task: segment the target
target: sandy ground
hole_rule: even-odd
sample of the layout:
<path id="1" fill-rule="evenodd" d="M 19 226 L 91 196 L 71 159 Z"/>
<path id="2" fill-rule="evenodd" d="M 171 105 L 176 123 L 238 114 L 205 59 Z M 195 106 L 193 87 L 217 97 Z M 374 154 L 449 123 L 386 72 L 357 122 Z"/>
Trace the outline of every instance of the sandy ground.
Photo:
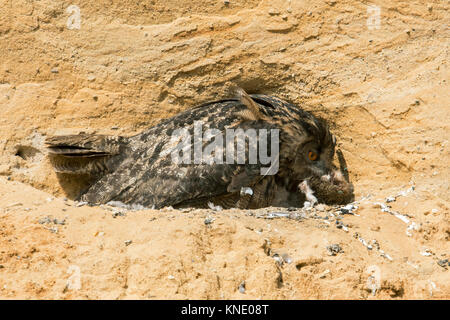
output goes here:
<path id="1" fill-rule="evenodd" d="M 442 222 L 448 218 L 449 205 L 424 190 L 413 190 L 409 187 L 394 188 L 359 202 L 351 214 L 337 214 L 339 210 L 321 205 L 309 211 L 290 211 L 274 208 L 244 211 L 185 210 L 181 211 L 163 210 L 128 211 L 111 207 L 88 207 L 72 201 L 56 198 L 18 182 L 10 182 L 0 179 L 1 202 L 4 206 L 1 212 L 0 292 L 1 298 L 116 299 L 161 299 L 166 298 L 189 299 L 298 299 L 319 298 L 323 299 L 430 298 L 449 298 L 450 286 L 448 270 L 449 227 Z M 385 196 L 402 194 L 389 204 L 397 214 L 382 211 L 377 203 L 385 203 Z M 238 291 L 241 283 L 245 283 L 245 292 Z"/>
<path id="2" fill-rule="evenodd" d="M 73 13 L 65 11 L 72 3 L 58 0 L 14 1 L 0 5 L 0 220 L 0 299 L 57 299 L 253 299 L 450 299 L 450 230 L 449 71 L 449 1 L 372 1 L 380 10 L 380 25 L 376 26 L 367 2 L 345 0 L 341 1 L 245 1 L 231 0 L 227 6 L 223 1 L 79 1 L 81 29 L 68 29 L 67 22 Z M 49 135 L 85 132 L 132 135 L 168 117 L 204 101 L 227 95 L 229 86 L 238 84 L 249 92 L 273 94 L 293 102 L 329 120 L 347 161 L 357 200 L 351 214 L 333 207 L 319 206 L 309 211 L 270 208 L 252 211 L 164 210 L 129 211 L 111 207 L 89 207 L 72 201 L 78 182 L 56 177 L 48 161 L 42 141 Z"/>

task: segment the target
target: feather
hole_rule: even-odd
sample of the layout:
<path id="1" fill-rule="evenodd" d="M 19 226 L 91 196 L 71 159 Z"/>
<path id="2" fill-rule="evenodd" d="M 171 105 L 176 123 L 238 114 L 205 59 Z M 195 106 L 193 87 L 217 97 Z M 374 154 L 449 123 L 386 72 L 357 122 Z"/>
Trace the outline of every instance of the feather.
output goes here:
<path id="1" fill-rule="evenodd" d="M 335 141 L 324 122 L 298 107 L 275 97 L 263 95 L 248 95 L 243 89 L 237 89 L 237 98 L 212 101 L 178 114 L 132 137 L 118 137 L 85 134 L 54 137 L 46 139 L 50 159 L 57 172 L 96 175 L 96 179 L 78 198 L 83 201 L 95 204 L 119 201 L 129 205 L 160 208 L 167 206 L 179 207 L 188 206 L 207 207 L 208 201 L 223 207 L 258 208 L 278 204 L 302 207 L 304 198 L 297 188 L 299 183 L 308 178 L 315 193 L 325 199 L 332 199 L 325 194 L 330 190 L 338 195 L 340 188 L 347 188 L 344 201 L 352 190 L 340 181 L 334 184 L 332 180 L 325 182 L 310 176 L 323 169 L 310 169 L 306 163 L 293 161 L 299 154 L 301 145 L 308 141 L 314 141 L 324 150 L 330 150 L 330 157 L 334 154 Z M 227 143 L 218 141 L 214 153 L 215 161 L 209 163 L 203 162 L 203 154 L 198 158 L 194 157 L 196 149 L 204 150 L 212 141 L 204 142 L 203 132 L 208 129 L 216 130 L 211 136 L 215 139 L 226 135 L 228 131 L 240 129 L 244 131 L 250 129 L 279 130 L 279 151 L 274 162 L 250 164 L 247 158 L 245 163 L 226 162 Z M 266 167 L 276 167 L 279 171 L 269 175 L 261 174 Z M 251 188 L 253 193 L 240 194 L 241 188 Z M 247 153 L 251 142 L 245 144 Z M 327 159 L 325 169 L 332 161 Z M 199 139 L 194 138 L 200 133 Z M 204 126 L 198 129 L 199 124 Z"/>

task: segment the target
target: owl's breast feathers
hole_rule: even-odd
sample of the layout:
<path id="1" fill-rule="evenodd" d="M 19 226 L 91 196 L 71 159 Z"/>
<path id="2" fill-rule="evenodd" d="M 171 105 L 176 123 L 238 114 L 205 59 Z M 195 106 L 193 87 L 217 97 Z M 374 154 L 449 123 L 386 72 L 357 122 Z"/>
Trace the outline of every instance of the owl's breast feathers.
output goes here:
<path id="1" fill-rule="evenodd" d="M 96 135 L 79 135 L 54 137 L 47 139 L 50 158 L 56 171 L 75 174 L 95 174 L 99 177 L 79 199 L 97 204 L 113 201 L 159 208 L 166 206 L 198 205 L 203 206 L 210 201 L 229 207 L 237 206 L 253 208 L 271 205 L 278 188 L 277 174 L 265 176 L 261 174 L 262 163 L 243 164 L 215 161 L 208 163 L 195 161 L 195 140 L 184 145 L 192 155 L 190 163 L 174 161 L 173 155 L 183 134 L 194 138 L 200 123 L 203 130 L 217 130 L 212 132 L 224 134 L 229 129 L 278 129 L 280 138 L 279 159 L 279 171 L 287 170 L 284 163 L 296 153 L 296 148 L 305 135 L 312 137 L 320 144 L 335 144 L 334 139 L 324 122 L 295 106 L 277 98 L 264 95 L 248 95 L 242 91 L 237 98 L 209 102 L 162 121 L 157 125 L 135 136 L 127 138 Z M 245 187 L 252 188 L 253 194 L 240 195 L 240 190 Z M 209 144 L 202 141 L 203 148 Z M 227 146 L 223 145 L 224 154 Z"/>

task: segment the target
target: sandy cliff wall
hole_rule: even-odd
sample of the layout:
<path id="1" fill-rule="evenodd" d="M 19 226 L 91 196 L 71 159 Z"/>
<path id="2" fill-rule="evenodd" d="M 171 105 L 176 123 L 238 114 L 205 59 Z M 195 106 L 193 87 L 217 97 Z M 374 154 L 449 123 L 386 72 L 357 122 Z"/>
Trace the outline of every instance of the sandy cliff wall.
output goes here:
<path id="1" fill-rule="evenodd" d="M 364 271 L 370 263 L 385 263 L 384 274 L 389 274 L 382 297 L 429 297 L 430 280 L 440 288 L 440 297 L 448 297 L 448 287 L 440 287 L 446 272 L 432 260 L 419 254 L 419 246 L 433 246 L 437 254 L 448 253 L 449 219 L 449 118 L 449 1 L 429 1 L 281 0 L 179 1 L 82 0 L 74 1 L 48 0 L 0 0 L 0 161 L 3 251 L 0 262 L 8 275 L 0 292 L 3 297 L 195 297 L 206 298 L 235 297 L 236 288 L 245 278 L 252 297 L 278 298 L 321 297 L 366 297 Z M 239 220 L 232 213 L 224 214 L 213 227 L 212 234 L 203 224 L 203 214 L 176 219 L 164 218 L 156 225 L 139 215 L 116 225 L 109 214 L 77 208 L 69 209 L 71 222 L 55 236 L 35 221 L 47 213 L 66 216 L 63 204 L 48 205 L 45 199 L 50 196 L 22 184 L 27 184 L 56 196 L 64 197 L 63 190 L 44 153 L 43 142 L 47 135 L 87 132 L 131 135 L 206 100 L 225 97 L 231 84 L 237 84 L 248 91 L 273 94 L 291 101 L 329 120 L 347 161 L 358 199 L 367 194 L 383 197 L 415 185 L 417 194 L 396 209 L 408 212 L 424 224 L 423 232 L 407 239 L 402 222 L 392 223 L 368 202 L 352 224 L 385 241 L 384 245 L 395 258 L 393 264 L 370 255 L 357 239 L 340 235 L 336 228 L 327 239 L 341 243 L 347 256 L 321 265 L 320 259 L 329 259 L 322 238 L 326 232 L 313 224 L 300 226 L 301 231 L 290 221 L 276 222 L 277 233 L 258 220 Z M 260 247 L 264 241 L 253 231 L 261 229 L 275 246 L 286 248 L 296 262 L 285 269 L 283 290 L 277 284 L 278 270 Z M 83 291 L 74 294 L 64 291 L 65 271 L 74 262 L 90 275 L 85 277 Z M 138 228 L 144 238 L 134 239 L 140 246 L 123 247 L 123 241 L 133 237 Z M 15 255 L 32 257 L 37 249 L 38 257 L 27 265 L 15 260 Z M 95 234 L 106 229 L 111 238 L 99 244 Z M 424 264 L 416 269 L 406 266 L 405 256 Z M 80 28 L 76 29 L 76 11 L 67 11 L 72 4 L 80 8 Z M 380 19 L 377 25 L 376 11 L 367 8 L 372 5 L 380 7 Z M 421 279 L 420 290 L 408 281 L 413 278 Z M 107 266 L 95 264 L 99 256 L 111 263 Z M 316 275 L 331 270 L 332 280 Z M 54 268 L 57 280 L 43 271 Z M 186 256 L 196 256 L 202 264 L 187 260 Z M 153 253 L 147 253 L 148 241 L 152 242 Z M 25 192 L 34 202 L 24 203 Z M 178 282 L 166 280 L 174 273 Z M 22 210 L 24 206 L 32 208 L 31 212 Z"/>

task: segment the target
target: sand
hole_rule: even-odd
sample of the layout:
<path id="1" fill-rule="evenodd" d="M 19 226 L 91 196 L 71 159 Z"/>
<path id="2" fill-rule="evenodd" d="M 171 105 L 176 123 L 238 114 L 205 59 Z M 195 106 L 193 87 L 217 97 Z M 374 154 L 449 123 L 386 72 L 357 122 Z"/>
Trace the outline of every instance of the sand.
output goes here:
<path id="1" fill-rule="evenodd" d="M 450 299 L 450 192 L 448 30 L 448 2 L 438 1 L 373 1 L 380 9 L 379 28 L 365 4 L 357 1 L 234 1 L 155 1 L 78 1 L 81 14 L 80 29 L 68 29 L 67 1 L 45 0 L 37 2 L 19 1 L 0 7 L 0 240 L 0 299 Z M 350 177 L 355 187 L 356 201 L 352 214 L 339 214 L 339 207 L 319 206 L 311 210 L 272 208 L 257 210 L 151 210 L 131 211 L 107 206 L 91 207 L 73 201 L 78 181 L 56 176 L 49 163 L 43 143 L 47 135 L 87 132 L 129 136 L 204 101 L 225 96 L 232 85 L 239 85 L 249 92 L 273 94 L 290 101 L 328 120 L 348 163 Z"/>

